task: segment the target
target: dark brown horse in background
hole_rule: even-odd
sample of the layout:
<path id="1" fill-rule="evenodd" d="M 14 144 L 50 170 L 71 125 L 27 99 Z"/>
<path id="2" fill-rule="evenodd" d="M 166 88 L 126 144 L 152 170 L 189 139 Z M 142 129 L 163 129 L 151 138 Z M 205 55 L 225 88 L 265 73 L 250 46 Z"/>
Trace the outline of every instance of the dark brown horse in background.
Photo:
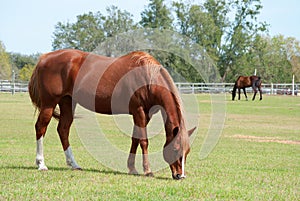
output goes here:
<path id="1" fill-rule="evenodd" d="M 81 169 L 75 160 L 69 142 L 69 131 L 73 120 L 75 105 L 79 104 L 88 109 L 95 112 L 105 114 L 129 114 L 133 116 L 134 124 L 131 148 L 127 163 L 130 174 L 137 174 L 135 166 L 135 157 L 138 145 L 140 145 L 143 153 L 143 162 L 144 174 L 151 177 L 153 174 L 150 168 L 148 157 L 148 140 L 146 128 L 154 112 L 158 112 L 157 105 L 161 106 L 161 112 L 163 117 L 166 135 L 166 141 L 164 146 L 163 155 L 165 160 L 169 165 L 174 179 L 180 179 L 185 177 L 184 170 L 185 161 L 190 149 L 189 137 L 196 128 L 186 131 L 182 105 L 176 86 L 166 69 L 161 66 L 161 64 L 150 55 L 144 52 L 133 52 L 121 57 L 115 58 L 106 57 L 76 50 L 59 50 L 42 55 L 34 71 L 29 84 L 29 92 L 32 101 L 39 111 L 38 119 L 35 125 L 37 145 L 36 156 L 36 163 L 39 170 L 47 170 L 44 160 L 43 149 L 43 139 L 45 135 L 47 127 L 52 117 L 54 117 L 59 120 L 57 129 L 66 158 L 67 164 L 74 169 Z M 60 112 L 58 113 L 55 109 L 58 104 Z"/>
<path id="2" fill-rule="evenodd" d="M 250 87 L 252 87 L 254 94 L 252 100 L 255 100 L 255 96 L 256 96 L 258 90 L 260 93 L 260 100 L 262 100 L 262 93 L 261 86 L 262 82 L 260 77 L 258 76 L 239 76 L 234 85 L 234 87 L 232 93 L 232 100 L 234 100 L 236 95 L 236 89 L 238 89 L 238 100 L 240 100 L 240 90 L 243 89 L 244 94 L 246 98 L 246 100 L 248 100 L 245 88 Z"/>

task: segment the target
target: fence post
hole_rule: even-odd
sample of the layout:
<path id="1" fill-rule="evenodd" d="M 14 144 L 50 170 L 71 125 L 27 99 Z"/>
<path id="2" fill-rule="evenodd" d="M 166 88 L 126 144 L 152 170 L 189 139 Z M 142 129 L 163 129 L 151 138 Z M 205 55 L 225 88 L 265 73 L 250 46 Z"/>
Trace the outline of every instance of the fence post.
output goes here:
<path id="1" fill-rule="evenodd" d="M 295 87 L 294 86 L 294 75 L 293 73 L 292 80 L 292 96 L 294 96 Z"/>
<path id="2" fill-rule="evenodd" d="M 15 93 L 15 72 L 13 69 L 12 74 L 12 90 L 11 88 L 12 91 L 12 95 L 16 94 Z"/>
<path id="3" fill-rule="evenodd" d="M 195 84 L 193 82 L 192 87 L 192 94 L 194 94 L 195 90 L 194 92 Z"/>
<path id="4" fill-rule="evenodd" d="M 271 95 L 273 95 L 274 94 L 273 83 L 271 83 Z"/>

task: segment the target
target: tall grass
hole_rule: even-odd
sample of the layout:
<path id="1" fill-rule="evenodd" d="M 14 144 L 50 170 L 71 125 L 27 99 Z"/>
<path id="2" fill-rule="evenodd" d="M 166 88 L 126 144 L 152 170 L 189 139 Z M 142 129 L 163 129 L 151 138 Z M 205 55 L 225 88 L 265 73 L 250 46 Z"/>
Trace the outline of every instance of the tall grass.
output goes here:
<path id="1" fill-rule="evenodd" d="M 34 125 L 36 118 L 34 111 L 27 94 L 10 94 L 0 93 L 0 175 L 1 185 L 0 200 L 159 200 L 300 200 L 300 144 L 290 142 L 300 142 L 300 98 L 287 96 L 264 96 L 262 101 L 231 101 L 229 96 L 226 101 L 226 116 L 224 129 L 221 138 L 211 154 L 203 160 L 199 159 L 200 150 L 210 123 L 211 111 L 210 96 L 206 94 L 197 95 L 197 99 L 201 112 L 200 116 L 201 120 L 199 129 L 187 160 L 187 178 L 180 181 L 173 181 L 168 167 L 155 173 L 155 177 L 134 176 L 112 170 L 102 165 L 89 154 L 82 144 L 73 126 L 71 131 L 70 140 L 77 162 L 83 167 L 84 171 L 72 171 L 66 167 L 64 154 L 56 131 L 57 121 L 51 120 L 44 142 L 44 149 L 45 158 L 49 171 L 39 173 L 35 165 L 35 143 Z M 111 117 L 98 115 L 99 122 L 106 126 L 106 132 L 110 136 L 119 132 L 111 123 Z M 118 135 L 122 149 L 130 151 L 130 137 L 125 135 Z M 164 140 L 164 136 L 158 140 L 155 136 L 150 142 L 149 150 L 158 150 L 162 145 L 156 146 L 156 141 Z"/>

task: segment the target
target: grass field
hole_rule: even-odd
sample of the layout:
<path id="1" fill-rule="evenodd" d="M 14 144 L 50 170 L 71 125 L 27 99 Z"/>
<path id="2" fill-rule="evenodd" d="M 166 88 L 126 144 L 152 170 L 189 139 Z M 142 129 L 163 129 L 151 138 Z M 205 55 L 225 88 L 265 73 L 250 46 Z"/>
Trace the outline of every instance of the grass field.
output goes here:
<path id="1" fill-rule="evenodd" d="M 72 171 L 65 166 L 65 157 L 56 130 L 57 121 L 51 120 L 44 142 L 45 161 L 50 171 L 38 172 L 35 165 L 35 154 L 36 144 L 34 130 L 35 119 L 34 110 L 27 94 L 12 94 L 0 93 L 0 175 L 1 185 L 0 200 L 159 200 L 300 200 L 300 97 L 280 96 L 264 96 L 262 101 L 230 101 L 230 96 L 226 97 L 226 117 L 223 131 L 218 143 L 211 154 L 203 160 L 199 159 L 200 150 L 210 123 L 211 107 L 209 94 L 198 94 L 197 99 L 201 113 L 201 123 L 187 160 L 187 178 L 179 181 L 172 180 L 169 168 L 165 168 L 155 173 L 155 177 L 135 176 L 112 170 L 102 165 L 87 152 L 76 133 L 76 129 L 72 127 L 70 139 L 74 154 L 78 163 L 83 167 L 84 171 Z M 105 133 L 117 134 L 123 148 L 129 150 L 130 146 L 130 138 L 119 134 L 117 129 L 110 125 L 111 117 L 99 116 L 99 121 L 106 125 Z M 161 148 L 161 143 L 156 147 L 156 141 L 162 141 L 152 138 L 148 149 L 153 150 Z"/>

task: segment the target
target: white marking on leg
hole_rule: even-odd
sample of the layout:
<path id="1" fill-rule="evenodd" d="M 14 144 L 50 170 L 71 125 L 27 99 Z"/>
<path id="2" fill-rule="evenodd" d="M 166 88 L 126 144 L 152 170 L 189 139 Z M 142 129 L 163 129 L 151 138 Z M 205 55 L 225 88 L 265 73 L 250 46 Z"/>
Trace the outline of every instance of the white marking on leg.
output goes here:
<path id="1" fill-rule="evenodd" d="M 67 151 L 64 151 L 66 157 L 66 161 L 68 166 L 72 167 L 72 169 L 81 169 L 81 168 L 77 163 L 73 155 L 71 147 L 70 146 L 65 150 Z"/>
<path id="2" fill-rule="evenodd" d="M 43 146 L 43 136 L 38 140 L 37 141 L 36 157 L 36 165 L 38 166 L 38 170 L 48 170 L 47 166 L 46 166 L 44 161 Z"/>

